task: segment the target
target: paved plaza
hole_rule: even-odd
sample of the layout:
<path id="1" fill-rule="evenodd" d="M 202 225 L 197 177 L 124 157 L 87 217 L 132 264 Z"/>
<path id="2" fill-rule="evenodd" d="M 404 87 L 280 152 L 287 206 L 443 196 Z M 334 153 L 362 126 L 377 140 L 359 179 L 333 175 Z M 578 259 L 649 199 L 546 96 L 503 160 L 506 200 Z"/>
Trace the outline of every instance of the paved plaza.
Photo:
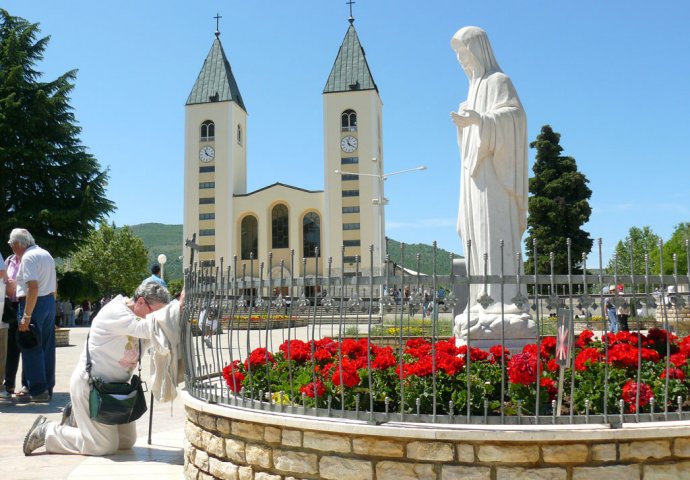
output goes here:
<path id="1" fill-rule="evenodd" d="M 43 414 L 50 420 L 60 421 L 62 411 L 69 398 L 69 378 L 83 348 L 88 331 L 86 327 L 71 328 L 69 346 L 57 348 L 57 365 L 56 384 L 51 404 L 22 404 L 4 401 L 0 403 L 0 460 L 6 477 L 13 480 L 44 479 L 56 480 L 61 479 L 183 479 L 184 406 L 180 396 L 171 404 L 154 404 L 152 443 L 148 445 L 148 431 L 149 411 L 137 423 L 138 439 L 135 448 L 105 457 L 47 454 L 42 447 L 29 457 L 23 455 L 22 446 L 23 438 L 37 415 Z M 142 361 L 144 378 L 148 380 L 148 356 L 143 356 Z"/>

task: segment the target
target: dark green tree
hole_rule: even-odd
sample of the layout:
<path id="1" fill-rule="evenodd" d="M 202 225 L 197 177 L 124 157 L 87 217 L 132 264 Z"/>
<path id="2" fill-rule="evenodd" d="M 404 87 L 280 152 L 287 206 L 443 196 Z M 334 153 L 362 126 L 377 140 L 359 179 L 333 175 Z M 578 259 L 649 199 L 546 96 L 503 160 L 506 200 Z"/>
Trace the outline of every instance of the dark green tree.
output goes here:
<path id="1" fill-rule="evenodd" d="M 12 228 L 19 227 L 27 228 L 39 244 L 57 257 L 65 256 L 93 230 L 94 225 L 114 209 L 114 204 L 105 197 L 108 173 L 99 169 L 98 161 L 80 144 L 79 135 L 81 130 L 75 119 L 69 96 L 74 86 L 76 71 L 72 70 L 51 81 L 44 81 L 36 65 L 42 58 L 50 37 L 37 39 L 40 27 L 21 18 L 11 16 L 6 10 L 0 9 L 0 171 L 3 177 L 0 186 L 0 244 L 4 244 Z"/>
<path id="2" fill-rule="evenodd" d="M 690 222 L 683 222 L 677 225 L 670 239 L 663 244 L 663 274 L 674 274 L 674 254 L 677 258 L 677 268 L 678 274 L 686 275 L 688 271 L 688 256 L 686 242 L 690 241 Z M 656 265 L 655 273 L 659 273 L 659 266 L 661 265 L 658 245 L 657 244 L 649 256 Z"/>
<path id="3" fill-rule="evenodd" d="M 574 158 L 560 155 L 563 149 L 559 144 L 560 134 L 553 131 L 549 125 L 545 125 L 530 147 L 536 149 L 536 161 L 533 167 L 534 176 L 529 181 L 530 196 L 528 206 L 528 236 L 526 240 L 526 253 L 525 272 L 529 274 L 534 273 L 534 263 L 536 259 L 539 273 L 550 273 L 550 252 L 554 252 L 555 274 L 565 274 L 568 270 L 567 238 L 572 239 L 571 258 L 575 273 L 581 267 L 582 253 L 589 254 L 593 243 L 588 233 L 581 228 L 589 219 L 591 211 L 588 200 L 591 196 L 587 178 L 579 172 Z M 535 239 L 537 243 L 538 258 L 534 259 L 534 244 Z"/>
<path id="4" fill-rule="evenodd" d="M 98 285 L 100 295 L 126 294 L 131 295 L 137 286 L 148 276 L 147 269 L 147 251 L 142 240 L 134 235 L 130 227 L 117 228 L 101 222 L 100 228 L 92 232 L 84 243 L 72 256 L 74 269 L 83 272 Z"/>
<path id="5" fill-rule="evenodd" d="M 632 244 L 632 268 L 635 275 L 645 275 L 645 255 L 649 255 L 649 273 L 658 273 L 658 264 L 653 261 L 654 255 L 654 251 L 658 249 L 658 245 L 660 237 L 653 232 L 649 226 L 640 227 L 631 227 L 628 234 L 624 240 L 618 242 L 615 251 L 615 257 L 610 258 L 607 268 L 607 274 L 614 274 L 617 265 L 617 273 L 628 275 L 631 273 L 631 242 Z"/>

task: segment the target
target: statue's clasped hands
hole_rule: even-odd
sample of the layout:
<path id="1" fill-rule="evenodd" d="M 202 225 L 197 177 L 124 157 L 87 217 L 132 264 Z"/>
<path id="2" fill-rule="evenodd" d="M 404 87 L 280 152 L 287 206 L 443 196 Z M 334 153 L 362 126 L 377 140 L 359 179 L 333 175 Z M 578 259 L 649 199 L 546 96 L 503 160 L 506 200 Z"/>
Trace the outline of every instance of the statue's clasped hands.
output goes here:
<path id="1" fill-rule="evenodd" d="M 480 122 L 480 115 L 475 111 L 470 109 L 466 109 L 463 105 L 459 112 L 451 112 L 450 115 L 452 120 L 458 128 L 463 128 L 467 127 L 471 125 L 478 125 Z"/>

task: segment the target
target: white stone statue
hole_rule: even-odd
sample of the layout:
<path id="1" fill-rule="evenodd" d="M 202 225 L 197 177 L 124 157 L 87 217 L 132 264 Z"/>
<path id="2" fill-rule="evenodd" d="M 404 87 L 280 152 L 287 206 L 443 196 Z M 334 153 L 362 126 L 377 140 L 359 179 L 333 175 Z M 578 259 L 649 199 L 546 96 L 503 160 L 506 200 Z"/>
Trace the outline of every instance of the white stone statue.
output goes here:
<path id="1" fill-rule="evenodd" d="M 501 255 L 500 242 L 504 241 L 503 256 L 503 273 L 514 276 L 517 272 L 517 252 L 521 252 L 521 239 L 526 227 L 528 184 L 527 135 L 526 115 L 510 78 L 502 72 L 495 58 L 485 31 L 477 27 L 461 28 L 451 39 L 451 45 L 469 80 L 469 89 L 467 100 L 461 103 L 457 112 L 451 112 L 451 119 L 457 127 L 457 138 L 461 157 L 460 196 L 457 229 L 465 247 L 465 258 L 470 260 L 466 267 L 471 275 L 483 275 L 486 255 L 489 275 L 501 275 Z M 509 344 L 521 344 L 536 339 L 536 331 L 529 315 L 527 301 L 512 302 L 518 295 L 517 284 L 504 284 L 503 303 L 499 284 L 471 285 L 468 306 L 455 320 L 455 336 L 464 344 L 467 336 L 468 316 L 470 324 L 470 341 L 483 340 L 487 346 L 500 341 L 502 328 L 506 339 L 517 340 Z M 493 304 L 481 306 L 480 297 L 493 299 Z M 467 250 L 467 240 L 471 240 L 471 250 Z"/>

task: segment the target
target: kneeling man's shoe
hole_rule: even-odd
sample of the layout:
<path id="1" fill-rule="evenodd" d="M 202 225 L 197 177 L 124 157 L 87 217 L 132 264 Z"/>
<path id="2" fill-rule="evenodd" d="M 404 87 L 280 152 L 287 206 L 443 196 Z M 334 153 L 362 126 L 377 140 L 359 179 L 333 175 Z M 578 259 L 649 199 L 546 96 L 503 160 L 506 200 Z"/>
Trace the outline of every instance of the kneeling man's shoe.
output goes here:
<path id="1" fill-rule="evenodd" d="M 26 435 L 23 444 L 23 453 L 28 456 L 35 450 L 39 448 L 45 444 L 45 438 L 47 426 L 47 419 L 45 416 L 39 415 Z"/>

